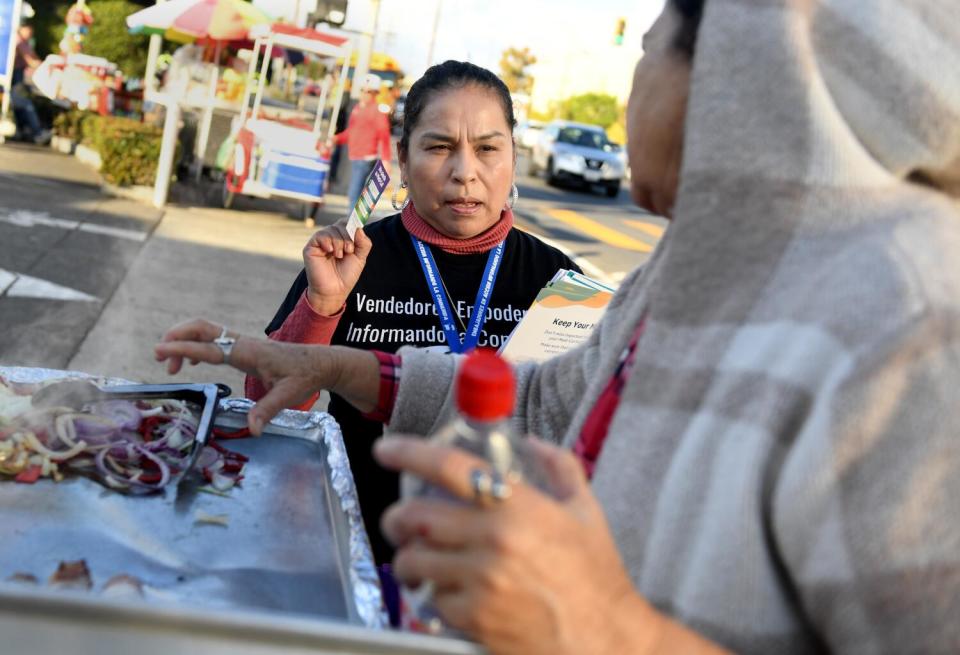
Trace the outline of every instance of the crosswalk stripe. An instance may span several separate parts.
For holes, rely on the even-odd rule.
[[[78,230],[91,233],[99,234],[141,242],[145,241],[149,235],[145,232],[88,222],[84,223],[74,220],[69,220],[52,217],[45,212],[37,212],[26,210],[18,210],[10,211],[0,206],[0,212],[7,211],[8,213],[0,213],[0,222],[27,228],[37,226],[50,227],[67,230]]]
[[[652,252],[653,246],[612,229],[596,221],[571,210],[557,209],[550,209],[546,212],[552,217],[571,226],[596,239],[613,246],[644,253]]]
[[[97,297],[85,293],[81,291],[60,285],[38,278],[0,269],[0,296],[27,298],[35,298],[72,301],[93,302],[100,301]]]
[[[656,238],[661,238],[665,230],[661,227],[653,224],[638,220],[630,219],[622,219],[624,224],[628,225],[628,226],[646,233]]]
[[[582,272],[598,281],[608,284],[614,282],[604,271],[584,257],[580,256],[559,242],[555,241],[526,225],[519,222],[515,222],[515,227],[534,236],[549,246],[554,247],[568,257],[580,268]]]

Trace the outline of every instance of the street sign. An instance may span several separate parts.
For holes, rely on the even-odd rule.
[[[5,89],[9,88],[9,81],[13,71],[15,49],[16,45],[16,32],[19,22],[20,0],[0,0],[0,77]]]
[[[11,99],[11,91],[17,41],[17,31],[20,23],[22,0],[0,0],[0,84],[4,90],[2,102],[0,106],[0,143],[4,142],[5,137],[10,136],[16,129],[13,123],[7,120]]]

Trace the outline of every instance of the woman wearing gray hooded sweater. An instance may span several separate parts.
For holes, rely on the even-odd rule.
[[[673,217],[673,223],[644,270],[626,279],[590,341],[572,353],[518,371],[516,427],[565,448],[538,447],[553,472],[559,500],[517,483],[503,502],[459,506],[424,500],[403,501],[386,516],[383,527],[399,546],[395,571],[407,583],[431,580],[442,616],[498,653],[662,653],[732,651],[750,654],[956,652],[960,645],[960,461],[960,266],[960,30],[954,0],[705,0],[699,34],[691,36],[700,2],[673,0],[647,36],[628,111],[629,150],[636,202]],[[370,353],[278,345],[243,336],[234,345],[229,363],[274,385],[250,416],[255,431],[280,408],[320,387],[332,388],[368,411],[378,403],[380,362]],[[446,420],[456,360],[402,349],[399,386],[389,424],[393,433],[427,434]],[[415,473],[469,500],[475,459],[421,440],[395,437],[382,440],[376,451],[383,464]],[[183,357],[221,363],[220,327],[202,320],[172,328],[156,353],[178,371]]]

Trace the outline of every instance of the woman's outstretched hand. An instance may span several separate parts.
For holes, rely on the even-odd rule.
[[[604,514],[590,489],[579,462],[569,452],[538,442],[531,446],[544,466],[554,498],[524,483],[513,484],[509,498],[483,508],[473,502],[472,470],[489,466],[465,451],[414,438],[386,437],[375,446],[375,457],[387,468],[406,471],[466,501],[461,505],[438,499],[407,499],[393,506],[383,517],[383,532],[399,547],[393,570],[403,584],[414,586],[428,580],[434,584],[434,603],[447,623],[477,639],[495,653],[646,653],[658,639],[662,618],[634,590],[612,538]]]
[[[303,259],[308,283],[307,298],[312,308],[322,315],[329,316],[337,313],[356,284],[362,272],[373,244],[360,227],[351,241],[346,228],[346,221],[341,221],[315,233],[303,249]]]
[[[343,348],[282,343],[229,333],[235,340],[228,362],[224,361],[223,350],[213,342],[221,335],[221,326],[202,319],[194,319],[171,328],[154,348],[157,361],[166,361],[168,372],[174,375],[182,369],[184,358],[193,363],[227,364],[261,380],[268,391],[250,411],[248,419],[251,432],[258,435],[262,432],[263,426],[281,410],[302,403],[315,392],[326,389],[337,391],[361,410],[371,410],[377,399],[379,366],[373,353]]]

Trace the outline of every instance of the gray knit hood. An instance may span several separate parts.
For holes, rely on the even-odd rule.
[[[657,262],[651,312],[686,324],[708,320],[741,320],[750,309],[743,305],[767,283],[795,236],[840,234],[847,226],[889,217],[893,205],[916,211],[957,212],[956,198],[960,191],[960,5],[951,0],[765,0],[706,0],[696,52],[686,131],[684,160],[674,222]]]

